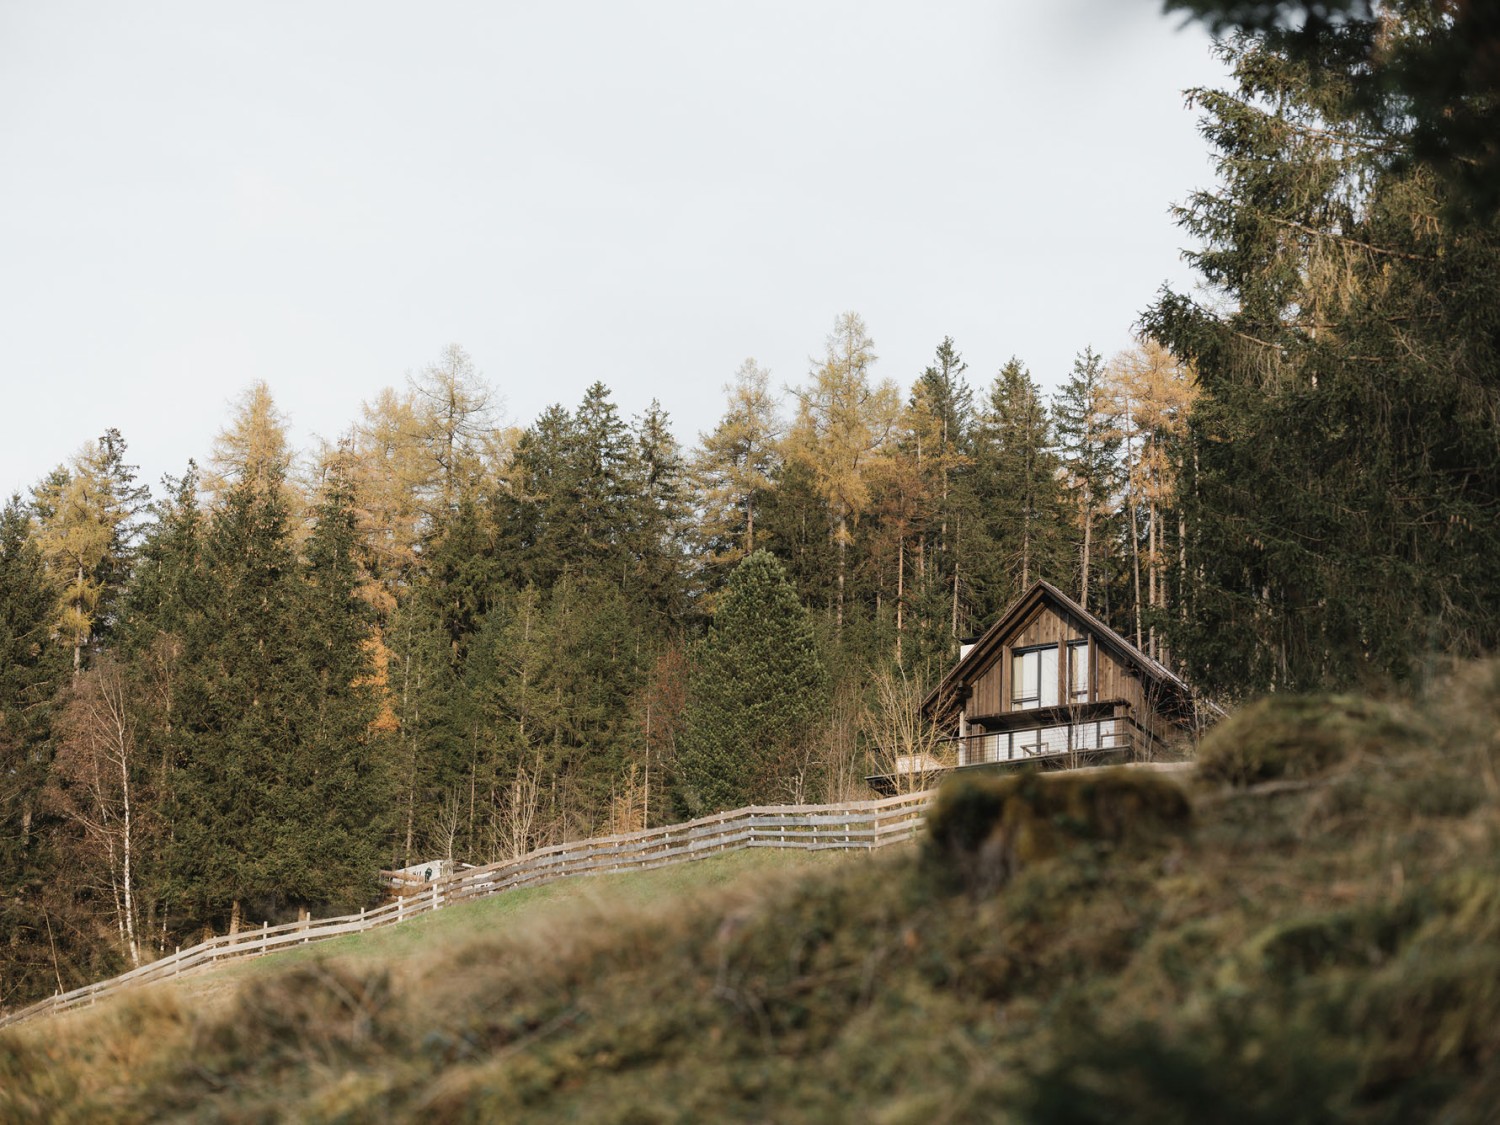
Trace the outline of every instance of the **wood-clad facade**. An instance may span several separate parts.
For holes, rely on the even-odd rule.
[[[949,761],[959,767],[1024,762],[1056,768],[1117,761],[1150,761],[1164,744],[1196,731],[1203,710],[1188,685],[1051,584],[1037,581],[974,645],[966,646],[959,661],[924,701],[923,710],[948,735]],[[868,779],[879,790],[895,789],[898,778],[876,777]]]

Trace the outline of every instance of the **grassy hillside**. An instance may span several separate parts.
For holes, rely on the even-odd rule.
[[[1405,702],[1343,697],[1274,700],[1241,710],[1203,745],[1199,778],[1185,786],[1150,773],[1058,775],[970,783],[945,792],[923,848],[808,865],[743,868],[736,862],[546,889],[453,911],[343,947],[243,967],[234,996],[208,1006],[163,990],[67,1020],[41,1022],[0,1035],[0,1120],[419,1121],[949,1121],[1138,1122],[1493,1121],[1500,1087],[1500,668],[1464,668],[1429,697]]]

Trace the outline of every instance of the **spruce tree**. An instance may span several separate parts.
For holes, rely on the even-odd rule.
[[[1355,104],[1365,76],[1344,32],[1329,32],[1292,51],[1278,34],[1229,45],[1237,89],[1194,92],[1216,151],[1221,185],[1193,196],[1178,217],[1203,246],[1191,259],[1221,299],[1209,304],[1169,292],[1149,311],[1147,329],[1196,367],[1200,398],[1192,413],[1186,496],[1195,541],[1187,610],[1174,626],[1174,646],[1200,682],[1229,692],[1308,688],[1417,674],[1433,651],[1484,652],[1500,644],[1500,616],[1492,593],[1500,583],[1500,453],[1495,426],[1500,250],[1493,225],[1450,226],[1445,183],[1422,163],[1396,100],[1388,121],[1374,121]],[[1390,51],[1400,55],[1417,28],[1381,24]]]
[[[184,680],[180,762],[175,781],[174,876],[185,907],[199,921],[238,923],[251,903],[270,909],[280,902],[278,846],[281,820],[290,813],[287,789],[302,733],[299,667],[305,611],[279,475],[245,475],[232,485],[214,517],[205,542],[205,575],[214,592],[187,641],[189,675]]]
[[[669,416],[655,399],[634,427],[632,506],[634,513],[628,544],[632,567],[625,589],[632,602],[661,628],[679,624],[687,611],[686,554],[688,500],[685,462],[679,444],[671,431]]]
[[[898,453],[912,461],[924,483],[927,509],[906,593],[913,643],[906,648],[908,667],[944,666],[954,654],[964,602],[963,593],[973,562],[962,549],[973,537],[964,535],[966,522],[971,532],[979,525],[972,490],[974,409],[972,391],[962,376],[968,368],[950,338],[945,337],[914,386],[908,407],[909,429]]]
[[[298,681],[289,685],[288,711],[297,710],[298,742],[285,772],[275,853],[275,876],[284,897],[309,904],[351,908],[368,900],[376,891],[377,872],[384,861],[395,796],[386,740],[373,729],[379,706],[370,659],[374,612],[357,594],[363,577],[356,562],[358,541],[353,492],[342,461],[334,461],[313,514],[313,530],[307,542],[301,594],[303,605],[298,660],[291,671]]]
[[[1038,578],[1060,581],[1069,573],[1069,545],[1057,456],[1052,445],[1051,422],[1037,386],[1021,362],[1012,356],[994,379],[975,439],[974,490],[987,547],[983,553],[985,565],[976,580],[981,620],[987,623]]]
[[[682,741],[679,749],[680,801],[685,810],[695,815],[773,799],[788,756],[808,738],[825,702],[828,678],[815,641],[811,621],[776,558],[762,549],[747,557],[732,574],[713,624],[696,655],[691,675]]]
[[[1054,425],[1072,509],[1079,528],[1077,577],[1073,587],[1083,608],[1103,611],[1102,600],[1092,597],[1095,587],[1107,583],[1109,535],[1105,525],[1113,513],[1120,475],[1118,459],[1122,442],[1118,433],[1110,426],[1104,394],[1104,369],[1102,357],[1087,347],[1076,356],[1071,374],[1053,403]]]
[[[0,1002],[10,1005],[55,987],[50,946],[38,897],[51,872],[52,861],[39,831],[39,798],[47,777],[54,699],[68,676],[65,650],[51,641],[57,594],[32,533],[30,517],[19,496],[13,496],[0,513],[0,948],[7,950],[0,960]]]

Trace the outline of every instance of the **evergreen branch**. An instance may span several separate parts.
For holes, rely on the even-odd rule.
[[[1411,261],[1426,262],[1436,261],[1436,257],[1431,255],[1421,255],[1382,247],[1360,240],[1318,229],[1309,225],[1272,215],[1263,211],[1256,211],[1259,216],[1279,225],[1285,226],[1318,237],[1327,239],[1375,253]]]

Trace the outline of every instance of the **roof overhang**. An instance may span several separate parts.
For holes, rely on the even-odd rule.
[[[1142,652],[1103,621],[1049,582],[1038,580],[1006,610],[928,694],[922,702],[922,710],[936,721],[942,722],[964,701],[970,683],[996,659],[1005,642],[1041,608],[1047,605],[1073,618],[1122,664],[1136,671],[1145,680],[1161,689],[1168,710],[1175,704],[1187,717],[1191,714],[1196,695],[1191,687],[1163,664]]]

